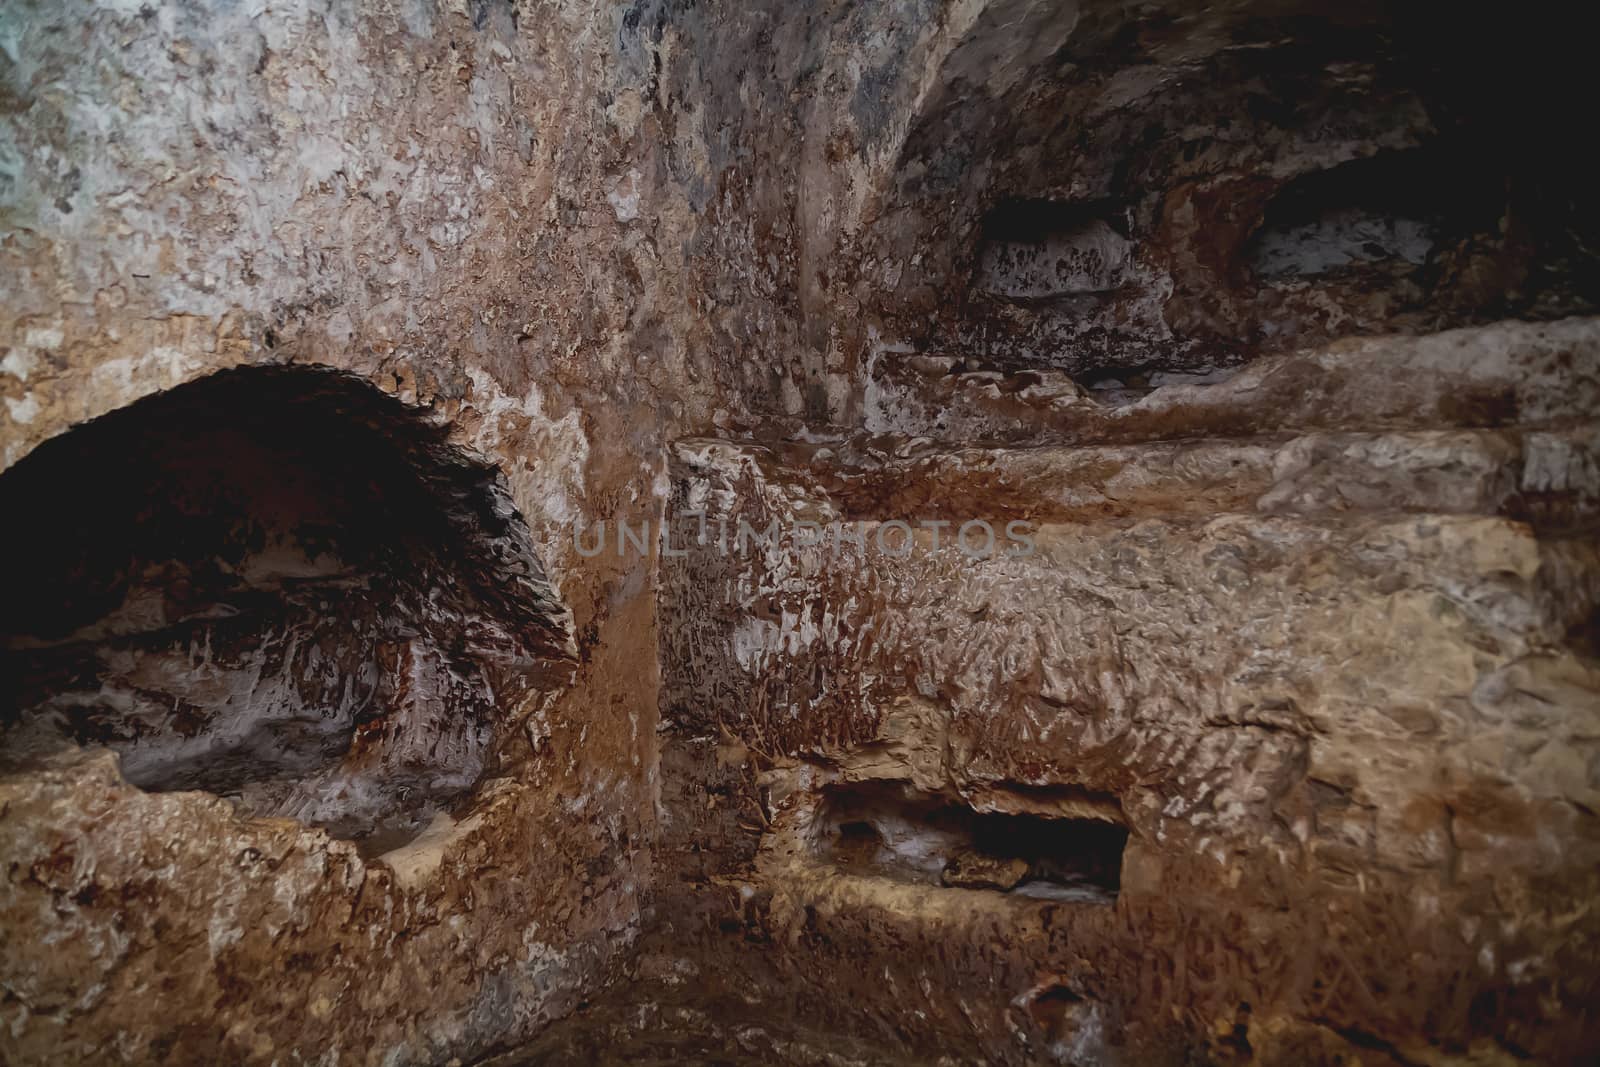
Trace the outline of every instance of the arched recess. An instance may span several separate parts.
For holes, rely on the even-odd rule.
[[[496,469],[447,443],[445,430],[359,378],[322,368],[260,367],[225,371],[132,404],[47,442],[0,477],[6,595],[0,603],[0,724],[6,765],[25,766],[66,742],[115,749],[127,781],[148,791],[203,790],[234,799],[246,813],[296,818],[379,849],[410,837],[439,811],[464,802],[493,764],[499,736],[525,701],[571,679],[571,624]]]
[[[1178,0],[1139,5],[1052,5],[994,0],[944,60],[906,123],[906,134],[876,211],[865,220],[862,314],[879,329],[887,363],[911,353],[954,358],[961,369],[1020,374],[1045,369],[1067,372],[1109,404],[1132,400],[1160,383],[1217,381],[1253,358],[1357,335],[1431,332],[1515,318],[1547,321],[1600,309],[1600,218],[1578,180],[1571,146],[1547,100],[1571,98],[1581,67],[1554,58],[1574,30],[1560,14],[1539,13],[1515,22],[1450,18],[1368,2],[1204,5]]]

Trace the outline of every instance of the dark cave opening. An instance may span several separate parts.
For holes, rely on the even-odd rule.
[[[491,765],[499,724],[524,695],[561,684],[568,656],[568,618],[546,580],[525,526],[493,468],[447,444],[443,430],[358,378],[316,368],[252,368],[225,372],[138,402],[48,441],[0,477],[9,591],[0,615],[0,721],[8,763],[26,759],[67,741],[113,748],[128,782],[148,791],[203,790],[235,799],[246,813],[294,817],[344,837],[403,837],[470,792]]]
[[[1122,857],[1130,833],[1124,824],[1099,815],[1084,817],[1091,809],[1109,813],[1117,807],[1113,799],[1092,795],[1092,803],[1063,806],[1061,815],[1047,811],[1049,804],[1033,804],[1028,811],[979,810],[956,798],[921,793],[884,781],[827,786],[817,817],[814,842],[818,854],[845,872],[927,885],[1006,892],[1025,897],[1093,903],[1111,903],[1119,891]]]
[[[1408,20],[1353,15],[1347,23],[1222,16],[1229,45],[1176,61],[1162,54],[1163,29],[1112,40],[1081,31],[1003,91],[971,92],[962,77],[928,98],[907,139],[875,237],[885,259],[900,263],[879,299],[888,351],[954,357],[966,370],[1010,376],[1032,369],[1062,370],[1101,404],[1123,406],[1166,384],[1209,385],[1257,358],[1353,336],[1426,333],[1514,318],[1543,321],[1592,312],[1600,303],[1594,263],[1595,213],[1573,178],[1570,140],[1553,132],[1546,83],[1565,83],[1571,71],[1495,69],[1480,60],[1497,52],[1493,34],[1423,31]],[[1117,74],[1128,68],[1152,73],[1134,82]],[[967,49],[989,48],[977,30]],[[948,63],[965,73],[959,48]]]
[[[1284,186],[1267,205],[1260,226],[1247,244],[1244,257],[1257,277],[1264,280],[1324,275],[1341,269],[1385,265],[1403,272],[1427,264],[1436,246],[1455,229],[1494,226],[1502,206],[1493,183],[1469,171],[1449,167],[1444,160],[1415,151],[1381,153],[1304,175]]]
[[[1103,204],[1064,204],[1052,200],[1004,200],[985,215],[974,286],[986,294],[1013,301],[1044,301],[1114,292],[1126,282],[1133,254],[1125,214]]]

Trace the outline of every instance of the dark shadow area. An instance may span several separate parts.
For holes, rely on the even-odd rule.
[[[1184,19],[1152,7],[1130,21],[1085,13],[1057,52],[1036,58],[1028,76],[985,83],[976,57],[1029,38],[1020,25],[981,23],[946,62],[949,77],[916,115],[874,236],[881,258],[902,264],[878,303],[898,350],[958,358],[966,368],[1008,375],[1039,367],[1063,370],[1109,405],[1131,402],[1163,384],[1204,384],[1258,357],[1353,336],[1428,333],[1508,319],[1551,320],[1600,309],[1600,221],[1559,100],[1582,98],[1582,61],[1567,54],[1577,26],[1540,11],[1508,28],[1469,17],[1363,7],[1333,13],[1291,6],[1276,13],[1216,10]],[[1207,31],[1185,48],[1174,47],[1204,24]]]
[[[562,682],[569,625],[495,470],[446,444],[444,431],[359,379],[316,368],[256,368],[225,372],[136,403],[49,441],[0,477],[8,592],[0,611],[0,722],[9,763],[67,741],[117,750],[126,780],[148,791],[203,790],[238,799],[247,812],[300,818],[342,836],[405,835],[470,791],[489,767],[498,724],[524,695]]]
[[[978,811],[957,799],[914,792],[892,783],[859,783],[826,787],[816,823],[815,847],[820,855],[847,872],[925,884],[1015,893],[1020,896],[1106,904],[1115,899],[1120,883],[1121,861],[1129,834],[1125,825],[1104,819],[1043,814]],[[1097,807],[1115,808],[1114,799],[1095,797]]]
[[[1496,182],[1450,168],[1445,160],[1417,152],[1382,153],[1309,174],[1287,184],[1266,206],[1261,225],[1246,246],[1246,261],[1261,280],[1316,276],[1359,267],[1388,265],[1404,273],[1428,263],[1440,242],[1497,224],[1500,205]]]

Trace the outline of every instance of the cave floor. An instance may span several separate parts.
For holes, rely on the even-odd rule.
[[[775,1063],[857,1067],[925,1067],[927,1059],[802,1026],[798,1022],[751,1010],[725,1012],[700,1005],[635,1000],[633,991],[625,989],[614,999],[588,1006],[555,1025],[535,1042],[480,1060],[475,1067],[540,1067],[558,1064],[629,1065],[633,1067],[652,1067],[659,1064],[692,1064],[704,1067],[766,1067]]]

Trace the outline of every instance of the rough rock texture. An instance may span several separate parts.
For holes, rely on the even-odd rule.
[[[1556,16],[1309,2],[963,0],[539,3],[480,0],[70,2],[0,9],[0,521],[18,595],[0,613],[0,884],[0,1058],[8,1062],[511,1063],[1590,1063],[1599,1053],[1600,750],[1600,236],[1570,116],[1586,65]]]
[[[252,814],[292,816],[346,836],[382,840],[417,830],[482,777],[494,738],[563,683],[574,657],[569,619],[546,580],[525,528],[496,474],[439,442],[441,433],[362,381],[314,369],[253,368],[229,371],[139,402],[35,449],[0,485],[5,511],[31,520],[5,529],[5,558],[28,563],[14,578],[0,637],[8,758],[14,763],[64,737],[117,750],[125,778],[146,790],[200,789],[237,797]]]
[[[905,439],[782,448],[691,442],[678,445],[673,501],[687,555],[664,569],[664,713],[677,745],[715,746],[717,766],[745,766],[745,780],[703,767],[704,788],[737,796],[755,848],[745,867],[719,854],[695,864],[710,883],[749,886],[737,912],[776,940],[800,982],[824,987],[847,952],[868,982],[829,1010],[829,1022],[865,1039],[882,1020],[858,1011],[867,1002],[935,1047],[992,1062],[1180,1059],[1198,1043],[1208,1057],[1292,1062],[1335,1034],[1403,1063],[1462,1053],[1559,1061],[1590,1047],[1582,1006],[1593,1001],[1594,930],[1583,917],[1596,891],[1594,733],[1600,698],[1592,629],[1600,594],[1593,529],[1594,453],[1551,443],[1557,469],[1505,444],[1504,431],[1327,434],[1113,446],[951,451]],[[1038,819],[1109,818],[1130,828],[1114,907],[1035,901],[1019,884],[965,876],[970,861],[939,815],[921,815],[915,847],[906,843],[906,795]],[[890,861],[858,864],[862,824],[874,827],[868,850],[945,866],[944,882],[1030,898],[989,904],[966,889],[912,889]],[[959,524],[979,506],[998,524],[1020,515],[1034,523],[1029,552],[1019,543],[956,540]],[[718,528],[764,530],[775,515],[785,543],[718,546]],[[1060,985],[1076,1008],[1066,1024],[1021,1010]],[[854,793],[848,817],[827,814],[845,784],[875,783],[877,801]],[[871,992],[887,973],[923,992],[906,1002]],[[1592,375],[1600,352],[1590,331],[1573,358]],[[909,543],[880,523],[903,515],[920,527]],[[1097,847],[1053,841],[1054,857],[1096,856]],[[998,989],[958,996],[949,987],[981,975]],[[678,938],[696,937],[678,907],[665,908]],[[703,855],[724,826],[686,834]],[[1027,922],[1053,933],[1030,943]]]
[[[682,248],[671,208],[631,216],[606,197],[654,187],[664,143],[644,104],[654,55],[617,8],[411,2],[356,4],[314,2],[7,5],[0,17],[0,441],[8,467],[80,423],[231,366],[328,366],[360,377],[439,428],[439,443],[497,468],[576,638],[575,676],[529,706],[497,691],[496,732],[477,783],[403,852],[373,863],[311,825],[250,817],[206,792],[145,793],[127,784],[104,753],[7,774],[3,788],[3,1052],[5,1060],[443,1062],[525,1037],[575,1003],[636,934],[654,816],[656,673],[651,559],[576,556],[572,521],[657,511],[666,417],[709,388],[683,371],[684,350],[661,325],[657,281]],[[40,521],[6,510],[8,528]],[[461,541],[439,540],[454,567]]]

